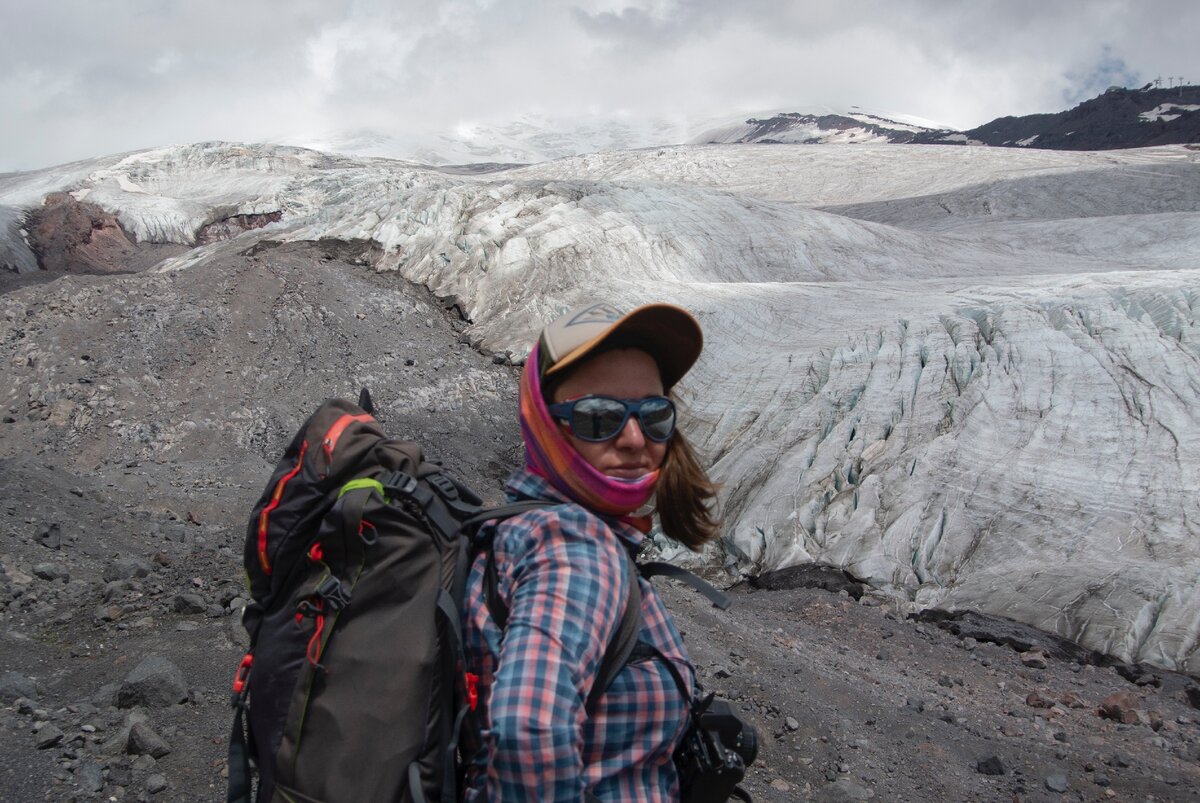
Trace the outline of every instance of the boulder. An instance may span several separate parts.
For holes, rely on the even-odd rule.
[[[1046,655],[1041,649],[1034,649],[1021,653],[1019,657],[1022,664],[1027,667],[1037,669],[1045,669],[1047,666]]]
[[[45,547],[53,550],[57,550],[61,549],[62,543],[61,526],[57,523],[52,523],[40,532],[37,536],[38,543]]]
[[[56,725],[48,724],[35,734],[35,745],[39,750],[51,748],[61,743],[65,735]]]
[[[84,792],[90,794],[100,793],[104,786],[104,781],[101,764],[91,759],[83,759],[75,773],[76,781]]]
[[[1067,792],[1069,788],[1068,780],[1065,774],[1061,773],[1053,773],[1046,777],[1044,782],[1047,789],[1060,794]]]
[[[122,708],[130,708],[140,705],[151,707],[165,707],[187,700],[187,687],[180,669],[169,660],[161,656],[152,655],[147,657],[132,670],[123,682],[117,694],[117,705]]]
[[[64,580],[70,580],[70,575],[69,570],[61,564],[49,563],[37,563],[32,567],[32,571],[35,576],[47,581]]]
[[[1099,716],[1125,724],[1137,724],[1140,720],[1139,716],[1140,698],[1133,692],[1121,691],[1112,694],[1105,698],[1097,712]]]
[[[109,582],[147,577],[152,572],[152,567],[149,562],[141,558],[131,557],[123,557],[114,560],[104,569],[102,577],[105,582]]]
[[[37,699],[37,691],[35,681],[15,671],[5,671],[0,676],[0,702],[11,703],[21,698],[32,700]]]
[[[976,766],[976,771],[982,774],[993,776],[1004,775],[1006,770],[1001,758],[993,754],[978,759]]]
[[[160,773],[155,773],[147,777],[146,786],[148,792],[153,795],[168,789],[168,783],[164,775]]]
[[[170,753],[171,749],[164,739],[160,736],[145,722],[138,722],[131,726],[126,748],[128,753],[135,755],[149,755],[157,759]]]
[[[204,600],[200,595],[192,593],[183,593],[178,595],[174,598],[173,607],[176,612],[187,614],[197,614],[204,613],[207,609],[207,605]]]

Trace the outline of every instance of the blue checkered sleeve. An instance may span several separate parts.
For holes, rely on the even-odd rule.
[[[466,626],[468,663],[479,676],[484,745],[469,772],[468,800],[580,801],[586,788],[602,800],[663,801],[678,799],[677,781],[671,755],[686,722],[686,704],[669,671],[658,659],[625,666],[590,717],[585,714],[584,703],[597,674],[605,650],[622,613],[630,580],[639,582],[643,593],[641,640],[655,646],[691,682],[691,668],[678,633],[649,583],[629,576],[621,552],[641,534],[620,523],[606,521],[574,504],[562,504],[516,516],[495,528],[494,541],[500,596],[510,608],[508,627],[501,633],[483,603],[483,555],[475,561],[468,581]],[[513,495],[562,501],[536,477],[519,472],[509,486]]]

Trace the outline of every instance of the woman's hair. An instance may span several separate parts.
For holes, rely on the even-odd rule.
[[[682,432],[677,429],[669,443],[656,490],[657,510],[663,531],[667,536],[694,551],[698,551],[704,544],[717,538],[720,532],[721,520],[714,504],[719,486],[711,480],[700,464],[694,451]]]

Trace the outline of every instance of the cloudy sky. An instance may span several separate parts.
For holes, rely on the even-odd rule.
[[[369,130],[409,137],[522,117],[654,119],[686,124],[769,110],[803,110],[819,106],[899,112],[966,129],[1006,114],[1059,111],[1114,84],[1133,86],[1161,76],[1200,81],[1194,38],[1200,27],[1200,3],[1171,0],[960,0],[611,0],[371,0],[335,2],[328,0],[107,0],[0,0],[5,42],[0,49],[0,171],[22,170],[143,147],[203,140],[300,141],[336,132]]]

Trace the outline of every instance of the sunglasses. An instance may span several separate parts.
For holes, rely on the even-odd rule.
[[[636,415],[641,431],[646,438],[655,442],[667,442],[675,432],[676,416],[675,406],[671,400],[662,396],[653,396],[638,400],[625,400],[595,395],[589,395],[577,399],[549,405],[548,410],[553,417],[567,423],[575,436],[581,440],[591,442],[603,442],[614,438],[622,432],[631,415]]]

